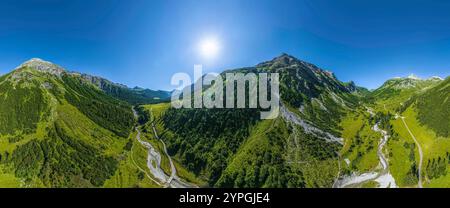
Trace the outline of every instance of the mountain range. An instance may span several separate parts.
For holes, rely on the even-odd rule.
[[[449,117],[450,77],[422,79],[413,76],[387,80],[380,88],[370,91],[351,82],[342,82],[331,72],[284,53],[274,59],[253,66],[223,72],[279,73],[281,105],[279,118],[271,120],[259,120],[260,109],[173,109],[168,102],[171,92],[128,87],[97,76],[68,71],[57,65],[38,59],[32,59],[22,64],[11,72],[0,77],[0,187],[281,187],[450,187],[450,154]]]

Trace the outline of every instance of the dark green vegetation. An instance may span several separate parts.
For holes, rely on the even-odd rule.
[[[436,132],[438,136],[449,137],[450,135],[450,84],[450,77],[438,85],[427,91],[422,95],[417,97],[418,119],[422,124],[427,126],[432,129]]]
[[[397,78],[388,81],[380,88],[372,92],[356,86],[352,82],[346,83],[340,82],[332,73],[320,69],[313,65],[285,54],[281,56],[255,66],[225,72],[277,72],[280,76],[280,89],[283,106],[300,119],[323,132],[322,134],[311,133],[284,116],[272,121],[262,121],[258,119],[258,110],[238,111],[234,114],[228,110],[183,109],[179,110],[170,109],[165,112],[159,122],[166,129],[163,138],[169,146],[170,154],[179,160],[182,164],[199,177],[207,178],[210,186],[223,187],[331,187],[339,171],[337,164],[338,158],[348,160],[350,164],[341,163],[340,176],[356,173],[379,171],[380,161],[378,154],[378,147],[382,134],[373,130],[373,126],[377,123],[390,137],[387,146],[382,151],[392,165],[392,171],[397,184],[404,186],[415,186],[418,181],[418,155],[416,145],[403,126],[399,126],[398,114],[417,105],[419,118],[424,126],[433,125],[441,129],[429,127],[439,135],[444,136],[450,127],[444,117],[448,118],[448,81],[443,82],[438,78],[422,80],[415,77]],[[429,167],[426,173],[428,180],[448,176],[444,159],[430,159]],[[436,115],[435,109],[442,109],[443,113],[438,116],[427,116],[435,121],[427,121],[419,117],[427,113],[422,106],[428,105],[428,109]],[[339,143],[327,141],[324,132],[337,137],[346,136],[344,148]],[[370,115],[366,110],[366,106],[374,107],[374,116]],[[373,181],[372,185],[375,187],[379,184]],[[428,137],[420,134],[415,137]]]
[[[63,75],[62,79],[66,89],[65,97],[69,103],[73,105],[92,120],[103,127],[123,137],[127,137],[131,130],[134,120],[132,113],[130,110],[131,106],[125,103],[115,99],[107,95],[93,86],[85,83],[77,77],[69,75]]]
[[[8,82],[0,82],[0,134],[14,134],[18,131],[27,134],[36,130],[37,123],[40,121],[42,115],[48,111],[47,104],[42,91],[39,87],[39,83],[35,81],[28,83],[28,87],[15,87]],[[25,81],[19,81],[18,85],[23,85]]]
[[[167,138],[168,148],[169,154],[175,155],[178,154],[183,164],[190,170],[197,174],[203,173],[210,179],[210,184],[214,184],[218,179],[226,164],[228,158],[236,152],[242,143],[249,135],[251,126],[254,125],[259,117],[258,111],[247,109],[238,110],[232,109],[198,109],[200,110],[184,109],[178,110],[170,109],[165,114],[162,120],[167,128],[177,136]]]
[[[165,112],[160,121],[167,131],[162,137],[168,145],[169,153],[179,159],[186,168],[203,178],[207,178],[210,186],[225,187],[331,187],[338,172],[337,161],[337,154],[341,145],[336,142],[328,141],[315,134],[307,133],[302,128],[281,117],[273,121],[259,121],[259,109],[170,109]],[[293,111],[298,118],[310,122],[315,126],[335,136],[340,136],[340,119],[350,107],[355,106],[359,99],[358,89],[351,83],[343,83],[337,80],[332,73],[320,69],[313,65],[301,61],[291,56],[285,54],[268,62],[252,67],[223,72],[279,72],[281,97],[283,104]]]
[[[0,172],[8,174],[13,174],[15,178],[22,180],[21,187],[102,187],[106,180],[114,175],[118,166],[118,161],[120,154],[130,148],[128,137],[134,124],[134,120],[130,105],[124,101],[120,101],[106,94],[94,85],[86,82],[76,74],[66,72],[59,67],[48,62],[34,59],[22,65],[14,71],[0,78]]]
[[[326,142],[322,139],[304,133],[298,127],[287,122],[282,119],[277,119],[273,121],[263,121],[256,126],[252,132],[252,134],[242,146],[237,154],[232,158],[230,163],[215,186],[222,187],[276,187],[280,188],[285,187],[328,187],[332,184],[337,173],[337,164],[333,161],[337,158],[336,152],[339,148],[339,144]],[[326,171],[321,172],[321,169]]]
[[[18,147],[11,156],[9,162],[13,164],[16,176],[30,181],[35,177],[40,178],[43,184],[48,187],[81,187],[102,186],[106,179],[113,175],[117,167],[117,162],[114,158],[101,155],[99,150],[83,142],[69,136],[62,128],[55,124],[54,129],[49,130],[48,135],[40,141],[34,140]]]
[[[438,178],[447,174],[447,167],[449,163],[448,157],[449,155],[449,153],[446,154],[447,157],[441,157],[430,159],[427,162],[426,168],[427,176],[431,179],[433,179]]]
[[[259,111],[247,109],[238,110],[222,109],[184,109],[180,110],[168,109],[157,122],[162,123],[165,128],[164,133],[159,136],[168,144],[169,153],[177,159],[188,169],[202,178],[207,178],[210,186],[221,187],[326,187],[331,186],[337,173],[336,152],[341,148],[339,144],[330,142],[306,133],[297,126],[280,118],[275,120],[259,121]],[[329,171],[320,171],[324,169]]]

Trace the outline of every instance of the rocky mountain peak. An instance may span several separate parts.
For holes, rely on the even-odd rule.
[[[43,72],[49,73],[52,74],[59,76],[66,71],[61,67],[57,65],[47,61],[43,60],[39,58],[33,58],[23,63],[18,67],[15,69],[28,68],[29,68]]]
[[[409,75],[407,78],[409,79],[416,80],[420,80],[422,79],[417,76],[413,74]]]

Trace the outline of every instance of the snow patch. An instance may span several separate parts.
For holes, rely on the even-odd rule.
[[[413,74],[410,74],[407,78],[415,80],[420,80],[422,79],[417,76]]]

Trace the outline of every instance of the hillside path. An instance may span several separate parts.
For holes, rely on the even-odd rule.
[[[404,117],[399,117],[402,119],[403,123],[405,126],[407,130],[413,139],[417,146],[419,151],[419,157],[420,157],[419,161],[418,174],[419,178],[418,185],[419,188],[423,188],[422,183],[422,174],[421,176],[422,171],[423,155],[422,149],[419,142],[418,141],[411,131],[404,119]]]

